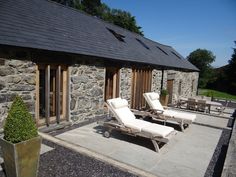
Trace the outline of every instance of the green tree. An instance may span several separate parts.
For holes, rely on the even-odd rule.
[[[236,48],[233,48],[233,52],[234,51],[231,58],[228,62],[229,63],[227,69],[226,68],[226,73],[229,83],[229,89],[228,89],[230,93],[235,94],[236,94]],[[236,46],[236,41],[234,41],[235,43]]]
[[[102,4],[100,0],[83,0],[81,1],[82,9],[82,10],[89,14],[93,16],[97,16],[99,15],[98,10],[99,8]]]
[[[120,10],[118,9],[112,9],[111,14],[112,18],[111,16],[112,23],[116,25],[126,29],[133,32],[137,33],[141,35],[143,35],[143,32],[141,31],[141,27],[140,27],[137,25],[135,17],[130,14],[129,12]]]
[[[200,70],[199,77],[199,87],[201,88],[205,88],[207,84],[207,83],[215,81],[214,80],[214,76],[213,69],[211,65],[211,63],[215,61],[215,57],[211,51],[204,49],[198,49],[192,52],[191,52],[187,58],[189,62],[190,62],[194,65]]]

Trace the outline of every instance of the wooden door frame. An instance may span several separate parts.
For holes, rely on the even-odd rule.
[[[35,112],[36,122],[37,126],[47,125],[47,126],[52,123],[60,123],[60,121],[67,120],[68,122],[69,118],[68,113],[69,103],[68,99],[69,99],[68,93],[69,89],[68,67],[66,65],[54,64],[37,64],[36,67],[36,93]],[[57,87],[56,94],[57,99],[56,104],[56,116],[54,116],[50,117],[50,69],[56,69],[56,89]],[[40,112],[39,114],[40,106],[40,97],[39,93],[40,83],[40,69],[46,70],[45,71],[45,101],[45,118],[41,119],[40,118]],[[60,88],[61,90],[61,84],[62,84],[62,107],[61,109],[60,107],[61,97],[61,93]],[[62,108],[62,113],[61,115],[60,111]],[[62,81],[63,83],[61,83],[61,78],[62,76]]]
[[[174,79],[169,79],[171,80],[167,80],[167,90],[169,94],[168,104],[169,103],[171,103],[172,102],[173,94],[174,89],[173,91],[174,87]],[[172,87],[171,88],[172,92],[170,93],[169,89],[168,91],[169,86],[168,88],[168,83],[170,83],[171,81],[171,85]]]
[[[106,85],[107,77],[106,79],[107,73],[107,71],[114,71],[114,74],[112,80],[113,81],[112,88],[112,98],[119,97],[120,93],[120,68],[114,67],[106,67],[105,74],[105,85],[104,98],[105,102],[108,96],[109,98],[109,93],[107,96],[108,89],[107,91],[107,86],[108,86],[111,84],[109,83]],[[109,80],[107,81],[109,82]]]
[[[137,107],[140,109],[146,105],[146,103],[144,99],[143,94],[139,94],[142,92],[146,92],[151,91],[152,87],[152,70],[154,69],[150,68],[135,67],[133,68],[132,69],[132,85],[131,90],[132,88],[131,95],[131,108],[135,108],[134,109]]]

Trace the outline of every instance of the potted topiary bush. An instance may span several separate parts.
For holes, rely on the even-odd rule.
[[[160,101],[163,106],[167,106],[169,97],[168,91],[164,89],[162,91],[161,89],[160,100]]]
[[[38,166],[40,153],[41,142],[41,138],[38,134],[37,128],[33,120],[32,115],[28,111],[26,106],[21,97],[17,96],[14,100],[9,111],[5,122],[4,129],[4,137],[0,139],[0,143],[2,148],[4,163],[5,170],[8,177],[36,177],[37,175]]]

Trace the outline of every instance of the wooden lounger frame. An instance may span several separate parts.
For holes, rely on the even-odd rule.
[[[189,126],[189,123],[187,123],[182,119],[178,119],[173,117],[167,116],[165,116],[161,113],[164,111],[150,109],[145,111],[135,110],[136,109],[131,109],[131,110],[135,115],[140,116],[143,118],[148,117],[152,117],[152,119],[157,120],[164,121],[164,125],[166,125],[166,123],[169,119],[169,121],[173,121],[178,123],[182,132],[184,132],[185,128],[185,127]],[[157,112],[159,111],[160,113]]]
[[[147,138],[151,140],[154,146],[156,152],[160,152],[159,144],[162,143],[168,143],[172,135],[176,134],[176,132],[174,131],[172,132],[166,137],[165,138],[157,136],[153,136],[151,133],[141,132],[135,130],[131,128],[127,127],[122,123],[118,120],[117,119],[116,117],[112,117],[112,119],[108,119],[104,121],[99,121],[98,124],[106,128],[106,131],[104,131],[104,136],[108,138],[109,138],[113,130],[119,131],[125,134],[133,136],[137,136]],[[105,103],[111,112],[113,112],[109,104]],[[114,112],[113,115],[115,116]]]
[[[98,123],[107,129],[104,132],[104,136],[108,138],[109,138],[113,130],[119,131],[125,134],[133,136],[137,136],[147,138],[151,140],[154,146],[156,152],[160,152],[159,144],[162,143],[168,143],[170,138],[174,133],[175,135],[175,131],[174,131],[167,136],[166,138],[155,136],[154,136],[150,133],[151,134],[143,132],[138,132],[133,129],[120,124],[119,123],[117,120],[111,119],[113,120],[105,121],[101,121]]]

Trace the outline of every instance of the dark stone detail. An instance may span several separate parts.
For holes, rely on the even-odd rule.
[[[102,75],[97,74],[95,77],[96,80],[104,80],[104,76]]]
[[[0,58],[0,65],[5,65],[5,60]]]
[[[25,102],[25,103],[27,107],[29,112],[34,112],[35,110],[35,103],[33,102]]]
[[[5,84],[1,79],[0,82],[0,89],[1,91],[4,87],[5,89]]]
[[[0,69],[0,76],[5,76],[14,74],[14,69],[10,67],[5,66],[1,66]]]
[[[15,85],[10,89],[13,91],[32,91],[36,88],[34,86],[26,85]]]
[[[94,97],[99,96],[103,94],[103,90],[101,88],[95,87],[91,90],[91,95]]]
[[[16,84],[20,82],[21,82],[22,77],[21,77],[18,75],[12,75],[14,76],[10,76],[7,78],[7,82]]]
[[[23,64],[23,62],[19,60],[11,60],[8,62],[9,66],[16,68],[18,68],[22,66]]]
[[[28,77],[24,77],[26,78],[24,79],[26,83],[30,84],[31,85],[35,85],[36,84],[36,80],[35,80],[34,76],[26,76]]]
[[[70,109],[73,110],[74,110],[76,104],[76,100],[72,98],[70,104]]]
[[[31,95],[21,95],[22,99],[25,100],[30,100],[32,98]]]
[[[87,83],[89,78],[86,76],[75,76],[71,78],[72,83],[74,84],[81,83]]]
[[[8,102],[12,102],[16,96],[18,94],[14,93],[9,93],[5,94],[0,94],[0,103]]]

